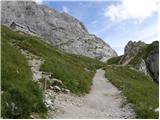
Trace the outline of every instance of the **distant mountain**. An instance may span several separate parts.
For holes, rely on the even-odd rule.
[[[87,56],[104,60],[108,59],[108,58],[117,56],[117,53],[107,44],[101,39],[94,35],[89,33],[85,27],[82,22],[71,16],[66,13],[60,13],[57,11],[53,9],[48,8],[48,7],[43,5],[39,5],[34,2],[28,1],[21,1],[15,2],[3,1],[2,4],[2,18],[1,23],[5,25],[9,26],[14,22],[33,30],[36,34],[45,39],[51,44],[67,52],[75,54]]]
[[[127,45],[125,46],[124,55],[112,58],[107,61],[108,64],[116,64],[123,65],[123,66],[127,65],[131,67],[136,69],[137,70],[142,72],[147,75],[152,77],[155,82],[159,82],[159,42],[157,41],[155,41],[150,44],[145,44],[145,43],[140,41],[138,42],[129,41]]]

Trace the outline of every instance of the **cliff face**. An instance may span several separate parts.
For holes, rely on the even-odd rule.
[[[28,1],[29,2],[23,1],[13,2],[3,1],[2,4],[2,11],[1,15],[2,15],[1,23],[5,25],[10,26],[11,23],[14,22],[27,26],[34,31],[40,36],[45,39],[54,46],[55,46],[67,52],[75,54],[82,55],[94,58],[102,59],[106,59],[112,57],[117,56],[116,52],[107,44],[102,40],[96,36],[88,33],[87,29],[85,27],[82,22],[71,16],[66,13],[60,13],[53,9],[51,9],[46,6],[42,5],[38,5],[34,2]]]
[[[153,41],[152,46],[157,49],[152,50],[148,55],[145,61],[146,61],[146,64],[149,72],[152,78],[157,82],[159,82],[159,50],[158,52],[159,46],[159,42],[157,41],[155,42],[154,43]]]
[[[139,50],[146,44],[140,41],[138,42],[129,41],[125,47],[124,50],[124,56],[122,58],[120,62],[124,64],[124,63],[128,62],[137,55],[139,51]]]
[[[155,82],[159,82],[159,43],[158,41],[154,41],[154,42],[150,44],[146,44],[140,41],[138,42],[134,42],[131,41],[126,45],[125,49],[125,53],[123,57],[120,62],[123,63],[124,63],[129,60],[128,65],[129,65],[146,74],[147,75],[151,76]]]

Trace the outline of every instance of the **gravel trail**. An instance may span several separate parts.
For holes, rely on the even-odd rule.
[[[101,69],[98,69],[93,79],[93,84],[90,93],[85,96],[81,97],[79,97],[68,94],[61,93],[56,96],[55,102],[54,102],[57,109],[57,110],[53,112],[51,110],[49,113],[49,118],[135,118],[135,114],[130,104],[128,104],[123,107],[121,107],[123,102],[125,99],[124,97],[119,90],[108,81],[105,77],[105,71]]]

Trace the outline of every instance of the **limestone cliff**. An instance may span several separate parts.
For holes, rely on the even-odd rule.
[[[111,57],[117,56],[116,52],[107,44],[101,39],[96,36],[89,33],[83,24],[83,23],[66,13],[61,13],[53,9],[48,8],[48,7],[43,5],[39,5],[34,2],[28,1],[20,1],[14,2],[4,1],[0,3],[2,3],[1,16],[2,16],[1,23],[8,26],[13,22],[15,22],[24,26],[28,26],[31,29],[37,34],[41,37],[45,39],[54,46],[58,47],[60,49],[70,53],[87,56],[94,58],[103,59],[107,59]]]

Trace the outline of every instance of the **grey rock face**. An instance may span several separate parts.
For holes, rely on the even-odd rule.
[[[146,62],[148,70],[151,76],[154,80],[154,81],[159,82],[159,53],[158,52],[154,52],[152,53],[147,57]]]
[[[125,47],[124,51],[124,55],[121,60],[120,62],[123,63],[127,62],[130,58],[134,58],[138,53],[141,48],[146,44],[140,41],[139,42],[135,42],[129,41]]]
[[[137,70],[142,72],[146,75],[149,76],[148,70],[145,62],[142,58],[140,64],[138,64],[135,66],[134,66]]]
[[[154,42],[147,46],[149,47],[144,50],[146,50],[146,54],[145,52],[141,57],[140,63],[135,64],[137,65],[131,66],[133,67],[137,70],[143,72],[144,74],[149,76],[153,78],[154,81],[158,83],[159,81],[159,43],[160,42],[156,41]],[[129,60],[134,58],[139,52],[142,48],[144,48],[145,43],[141,42],[142,41],[136,42],[129,41],[125,48],[125,53],[120,62],[122,63],[126,63]],[[128,65],[127,63],[126,65]]]
[[[60,13],[53,9],[51,9],[46,6],[42,5],[38,5],[34,2],[21,1],[13,2],[3,1],[2,4],[2,10],[1,14],[2,16],[1,23],[8,26],[14,21],[14,22],[27,26],[34,31],[40,36],[45,39],[54,46],[55,46],[67,52],[80,55],[88,56],[94,58],[102,59],[117,56],[116,52],[107,44],[99,38],[94,35],[88,33],[87,29],[85,27],[80,21],[66,13]]]

